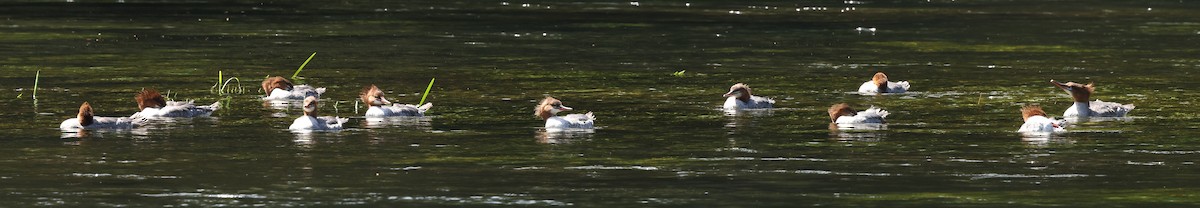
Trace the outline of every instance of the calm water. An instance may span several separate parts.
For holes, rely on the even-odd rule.
[[[1188,1],[643,1],[634,6],[630,1],[327,1],[275,3],[129,2],[64,3],[60,2],[0,3],[0,107],[0,200],[7,206],[295,206],[332,205],[439,206],[506,205],[620,207],[645,205],[686,207],[833,206],[1151,206],[1200,204],[1200,176],[1195,157],[1200,154],[1200,113],[1189,108],[1196,102],[1193,72],[1200,68],[1200,3]],[[102,116],[128,116],[137,110],[132,98],[142,87],[170,91],[172,99],[228,103],[210,118],[179,119],[126,131],[98,131],[84,135],[64,134],[55,127],[88,100]],[[1051,79],[1097,83],[1094,99],[1137,104],[1130,120],[1081,123],[1069,133],[1040,140],[1013,133],[1020,125],[1019,106],[1038,102],[1056,116],[1072,104],[1068,95],[1045,82]],[[301,74],[301,82],[327,88],[322,114],[353,117],[349,131],[300,135],[285,130],[300,110],[264,108],[257,85],[266,75],[290,75],[313,51],[318,53]],[[428,99],[436,104],[427,118],[394,121],[383,127],[368,125],[353,108],[358,91],[366,84],[379,84],[393,101],[416,103],[430,78],[438,78]],[[578,110],[596,112],[600,128],[591,133],[546,134],[531,111],[536,101],[550,94]],[[844,101],[860,109],[874,104],[892,112],[886,131],[830,132],[826,107]],[[778,110],[729,117],[717,109],[729,85],[748,82],[756,94],[776,98]],[[877,71],[886,71],[892,79],[912,81],[912,93],[869,97],[850,92]],[[211,91],[219,73],[239,79],[244,92],[223,95]],[[36,101],[31,99],[35,72],[41,71]]]

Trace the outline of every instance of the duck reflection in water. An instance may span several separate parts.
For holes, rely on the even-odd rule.
[[[571,129],[567,130],[557,129],[540,129],[535,134],[535,138],[539,143],[548,144],[569,144],[589,140],[592,138],[595,131],[594,129]]]

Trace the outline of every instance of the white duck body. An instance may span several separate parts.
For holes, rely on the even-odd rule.
[[[1024,133],[1058,133],[1065,132],[1065,121],[1060,120],[1056,120],[1039,115],[1034,115],[1036,116],[1031,116],[1025,120],[1025,123],[1019,128],[1017,132]]]
[[[1060,83],[1050,79],[1050,83],[1063,90],[1073,97],[1073,105],[1063,112],[1063,117],[1068,118],[1101,117],[1124,117],[1136,107],[1131,104],[1123,104],[1112,102],[1105,102],[1098,99],[1094,101],[1088,101],[1095,88],[1093,83],[1086,85],[1072,82],[1064,83]]]
[[[74,131],[86,129],[128,129],[136,127],[143,123],[142,119],[138,119],[129,117],[92,117],[93,123],[87,126],[81,125],[80,120],[76,118],[67,119],[60,124],[60,130],[67,131]]]
[[[318,131],[335,130],[339,130],[343,129],[343,124],[348,122],[348,118],[328,117],[316,117],[304,115],[292,121],[294,122],[289,126],[289,130],[305,130]]]
[[[278,88],[272,89],[268,96],[267,96],[262,99],[266,100],[300,100],[310,96],[318,97],[326,91],[326,88],[315,88],[308,85],[296,85],[290,90],[286,90]]]
[[[595,118],[592,112],[589,112],[585,114],[570,114],[563,116],[556,116],[557,113],[572,110],[572,108],[565,106],[558,100],[552,97],[544,98],[535,109],[534,115],[546,120],[544,127],[548,130],[582,129],[590,129],[594,128]]]
[[[366,117],[381,117],[404,116],[424,116],[425,112],[429,110],[433,105],[431,102],[418,106],[417,105],[392,103],[385,98],[383,92],[375,85],[371,85],[364,88],[360,95],[360,100],[369,106],[365,114]]]
[[[871,81],[866,81],[868,82],[863,83],[858,90],[858,92],[863,93],[905,93],[910,86],[909,82],[905,81],[893,82],[887,82],[886,92],[880,92],[878,85]]]
[[[219,109],[219,102],[215,102],[209,105],[199,106],[194,105],[194,101],[167,101],[165,107],[148,107],[144,108],[139,112],[130,117],[145,117],[149,118],[170,117],[195,117],[210,116],[215,111]]]
[[[885,110],[872,106],[866,110],[858,112],[853,115],[843,115],[838,117],[835,122],[840,125],[847,124],[881,124],[885,123],[885,117],[890,114]]]
[[[303,106],[304,115],[294,120],[288,129],[295,131],[316,131],[339,130],[343,129],[343,125],[349,120],[348,118],[328,117],[317,117],[316,114],[318,103],[318,99],[312,95],[304,99]]]
[[[749,86],[742,83],[737,83],[731,87],[729,92],[723,95],[723,96],[727,97],[723,105],[724,110],[735,110],[758,109],[766,109],[773,108],[774,100],[769,98],[751,95],[751,90]]]
[[[768,109],[773,107],[774,100],[768,98],[757,96],[751,96],[749,100],[745,101],[741,100],[736,97],[728,97],[723,105],[723,108],[728,109],[735,109],[739,110],[750,109]]]
[[[594,124],[595,118],[592,112],[589,112],[585,114],[570,114],[562,116],[553,116],[547,119],[544,127],[548,129],[590,129],[594,128]]]
[[[425,112],[432,106],[432,103],[427,103],[421,106],[417,106],[409,104],[394,104],[390,106],[372,106],[366,111],[365,116],[368,117],[380,117],[403,116],[418,116],[416,117],[424,116]]]
[[[1063,113],[1063,117],[1125,117],[1127,113],[1136,107],[1132,104],[1122,104],[1114,102],[1105,102],[1098,99],[1090,102],[1076,102]]]
[[[81,106],[76,118],[67,119],[60,123],[60,130],[67,132],[75,132],[79,130],[92,129],[128,129],[133,128],[145,123],[145,118],[123,117],[99,117],[93,116],[93,111],[89,103],[84,102]]]
[[[288,100],[302,100],[308,97],[314,97],[318,98],[327,90],[324,88],[317,88],[307,85],[293,85],[288,79],[278,76],[273,77],[269,77],[262,82],[262,88],[267,95],[261,99],[268,100],[275,100],[279,101]]]
[[[901,81],[895,82],[889,81],[886,75],[882,72],[878,72],[873,76],[872,80],[863,83],[858,90],[858,92],[866,94],[889,93],[905,93],[910,87],[909,82],[905,81]]]

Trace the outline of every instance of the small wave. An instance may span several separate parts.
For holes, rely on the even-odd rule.
[[[583,170],[643,170],[648,171],[659,170],[659,168],[650,166],[651,167],[643,166],[611,166],[593,165],[591,166],[585,166],[567,167],[564,169]]]
[[[953,176],[971,177],[971,180],[987,179],[996,178],[1071,178],[1084,177],[1101,176],[1105,175],[1098,175],[1076,174],[1062,174],[1040,175],[1014,174],[985,173],[983,174],[953,174]]]

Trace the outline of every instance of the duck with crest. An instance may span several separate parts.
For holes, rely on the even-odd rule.
[[[142,125],[146,122],[146,118],[136,117],[102,117],[94,116],[94,112],[91,105],[87,102],[84,102],[80,107],[76,118],[73,118],[65,120],[60,124],[60,130],[67,131],[77,131],[87,129],[128,129]]]
[[[266,93],[266,97],[263,97],[264,100],[298,100],[305,99],[310,96],[319,98],[326,90],[326,88],[317,88],[307,85],[295,85],[287,79],[280,76],[276,76],[274,77],[269,77],[262,82],[262,90]]]
[[[552,97],[545,97],[535,109],[534,115],[546,121],[544,127],[547,129],[590,129],[594,127],[595,118],[592,112],[589,112],[585,114],[570,114],[562,116],[555,115],[560,112],[573,110],[571,108],[563,105],[562,102]]]
[[[290,125],[289,129],[295,131],[314,131],[337,130],[341,130],[346,122],[348,122],[348,118],[330,117],[318,117],[317,113],[318,103],[318,98],[311,96],[304,99],[303,106],[304,115],[294,120],[294,122]]]
[[[176,101],[166,101],[164,97],[155,89],[143,89],[134,97],[141,111],[136,113],[132,117],[144,117],[148,118],[169,117],[192,117],[209,116],[215,111],[219,109],[219,102],[215,102],[209,105],[201,106],[196,106],[192,100],[182,102]]]
[[[372,84],[364,88],[360,94],[360,98],[362,102],[366,103],[369,107],[365,114],[366,117],[378,117],[401,116],[424,116],[425,112],[429,110],[433,105],[431,102],[420,105],[402,104],[392,103],[385,98],[383,92],[377,86]]]
[[[910,87],[909,81],[901,81],[895,82],[889,81],[887,75],[882,72],[877,72],[870,81],[863,83],[858,90],[858,92],[863,93],[873,94],[892,93],[902,93],[906,92]]]
[[[1046,133],[1065,132],[1065,129],[1067,122],[1063,120],[1057,120],[1050,118],[1040,106],[1034,105],[1023,106],[1020,110],[1024,121],[1024,123],[1018,130],[1018,132],[1025,133]]]
[[[1050,80],[1051,84],[1065,91],[1072,96],[1074,103],[1064,112],[1063,117],[1071,118],[1092,117],[1124,117],[1127,113],[1136,107],[1132,104],[1123,104],[1112,102],[1105,102],[1098,99],[1094,101],[1088,101],[1095,88],[1093,83],[1083,84],[1072,82],[1062,83]]]
[[[727,110],[761,109],[768,109],[772,108],[775,101],[772,99],[764,97],[752,95],[750,87],[743,83],[737,83],[731,86],[729,91],[723,95],[726,99],[722,107]]]

